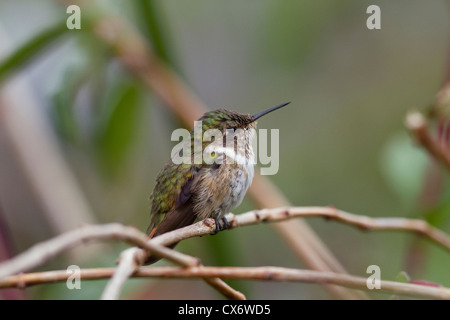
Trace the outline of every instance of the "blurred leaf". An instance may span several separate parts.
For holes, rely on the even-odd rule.
[[[439,205],[428,211],[424,213],[425,219],[426,217],[427,222],[434,226],[438,227],[445,223],[448,219],[450,216],[450,195],[446,195]]]
[[[395,281],[403,283],[410,283],[411,280],[409,276],[405,271],[402,271],[396,276]],[[400,296],[396,294],[393,295],[389,297],[389,300],[405,300],[405,297]]]
[[[158,10],[154,0],[138,0],[135,1],[137,12],[140,18],[141,22],[143,26],[143,32],[147,37],[151,43],[153,47],[153,49],[160,58],[173,67],[174,67],[174,62],[171,56],[171,51],[164,30],[167,30],[167,26],[161,25],[161,14]]]
[[[10,73],[16,71],[20,68],[23,67],[34,58],[36,58],[39,54],[56,40],[68,30],[66,25],[66,21],[61,22],[50,28],[40,33],[24,44],[8,57],[0,63],[0,81],[4,80],[5,77]]]
[[[426,154],[420,149],[412,144],[411,140],[406,134],[402,133],[394,136],[387,142],[381,156],[381,170],[385,177],[388,184],[391,188],[405,205],[411,204],[418,194],[422,186],[425,169],[428,160]]]
[[[73,143],[78,142],[84,132],[80,129],[94,126],[94,132],[99,132],[95,126],[100,124],[96,120],[99,113],[105,97],[105,89],[108,85],[107,80],[107,69],[110,62],[111,50],[90,33],[86,32],[81,32],[77,38],[77,46],[80,59],[78,63],[70,65],[64,72],[59,82],[59,85],[52,98],[53,102],[52,108],[50,109],[53,123],[61,138]],[[81,120],[76,109],[80,107],[89,111],[84,113],[86,116]],[[77,104],[77,98],[82,95],[82,102]],[[78,123],[82,120],[87,123]],[[91,132],[86,132],[89,137]]]
[[[130,83],[120,84],[117,94],[114,98],[115,102],[108,104],[106,108],[106,113],[103,118],[98,141],[98,145],[102,160],[107,170],[112,174],[116,173],[119,168],[123,163],[126,158],[127,153],[132,142],[136,136],[137,122],[139,114],[140,104],[139,90],[135,84]]]
[[[402,271],[397,275],[395,280],[398,282],[407,283],[409,283],[411,279],[410,278],[408,274],[404,271]]]
[[[78,139],[79,131],[78,125],[74,113],[73,106],[74,108],[74,103],[80,82],[80,76],[76,72],[75,68],[71,68],[66,71],[61,82],[61,85],[59,89],[53,97],[53,103],[50,110],[53,123],[60,137],[67,141],[74,142]]]

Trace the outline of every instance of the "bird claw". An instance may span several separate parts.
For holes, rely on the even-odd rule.
[[[222,230],[225,230],[229,228],[230,227],[230,223],[228,221],[224,216],[222,219],[223,223],[223,227]]]
[[[223,218],[219,219],[214,218],[216,228],[214,232],[210,235],[215,235],[221,231],[228,229],[230,226],[229,222],[228,221],[224,216]],[[223,222],[223,224],[220,223],[220,220],[224,221]]]

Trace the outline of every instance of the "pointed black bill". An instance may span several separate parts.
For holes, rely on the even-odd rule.
[[[292,102],[286,102],[281,104],[270,108],[259,113],[252,115],[252,120],[255,121],[261,117],[271,112],[281,108],[291,103]]]

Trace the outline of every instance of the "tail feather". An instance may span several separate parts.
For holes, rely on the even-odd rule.
[[[189,201],[184,204],[171,212],[167,213],[159,225],[153,228],[149,234],[150,239],[171,231],[193,224],[195,222],[196,216],[192,210],[192,201]],[[143,263],[146,265],[151,264],[156,262],[161,259],[155,256],[151,256]],[[179,243],[175,243],[167,247],[172,249]]]

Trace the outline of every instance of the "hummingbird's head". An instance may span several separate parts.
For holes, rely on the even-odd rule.
[[[198,121],[202,121],[202,129],[205,131],[209,129],[217,129],[221,131],[229,129],[249,129],[256,128],[256,120],[265,115],[273,111],[283,107],[289,104],[291,102],[287,102],[268,109],[259,113],[253,115],[249,114],[244,114],[229,110],[225,109],[220,109],[208,112],[203,115]]]
[[[203,132],[209,129],[217,129],[223,131],[229,129],[234,129],[234,130],[246,128],[250,126],[256,126],[250,114],[243,114],[225,109],[219,109],[205,113],[198,121],[202,121]]]
[[[253,153],[251,143],[256,132],[256,121],[261,117],[277,109],[282,108],[291,102],[287,102],[253,115],[249,114],[243,114],[225,109],[220,109],[212,111],[206,113],[197,121],[201,123],[202,130],[196,130],[197,123],[191,131],[191,146],[194,150],[191,156],[195,158],[201,151],[203,157],[203,149],[208,148],[214,152],[206,152],[211,156],[207,162],[215,161],[225,154],[225,162],[228,155],[222,151],[226,149],[230,152],[244,154],[246,161],[253,158]],[[195,145],[200,145],[204,147],[199,150],[195,150]],[[235,151],[230,151],[231,148]],[[234,162],[234,157],[231,157]]]

